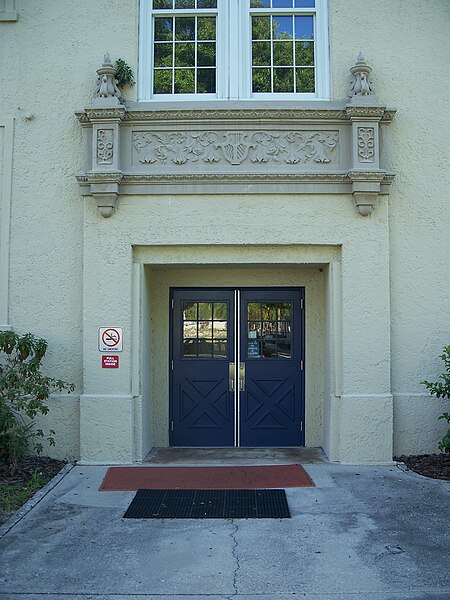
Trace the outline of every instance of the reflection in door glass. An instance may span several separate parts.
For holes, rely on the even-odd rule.
[[[292,358],[292,303],[288,302],[257,303],[253,302],[247,305],[248,326],[247,345],[247,358],[258,359],[256,358],[288,359]]]
[[[183,354],[183,358],[210,358],[227,359],[228,355],[228,303],[224,302],[184,302],[182,310]]]

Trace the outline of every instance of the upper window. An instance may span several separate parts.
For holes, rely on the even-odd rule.
[[[323,99],[329,97],[328,73],[328,49],[326,0],[141,0],[139,100],[216,99]]]

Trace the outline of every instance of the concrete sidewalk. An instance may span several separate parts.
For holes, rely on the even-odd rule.
[[[304,465],[317,487],[286,490],[292,516],[291,520],[123,520],[122,516],[135,492],[97,492],[107,466],[74,466],[13,528],[4,527],[0,547],[0,600],[126,600],[221,600],[235,598],[254,600],[285,600],[289,598],[340,600],[450,600],[449,512],[450,488],[448,483],[424,478],[395,466],[359,467],[317,462]]]

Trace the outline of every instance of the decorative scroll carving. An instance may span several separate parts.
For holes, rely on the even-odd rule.
[[[113,160],[113,147],[114,133],[113,129],[99,129],[97,132],[97,164],[112,164]]]
[[[140,164],[165,164],[169,162],[179,165],[201,161],[208,163],[219,163],[225,161],[234,166],[242,164],[248,159],[253,163],[283,163],[291,165],[312,162],[320,164],[336,162],[335,149],[338,143],[338,131],[332,131],[300,132],[302,131],[278,132],[256,131],[258,132],[232,131],[220,133],[209,131],[200,133],[184,132],[133,132],[133,144],[138,153]]]
[[[359,127],[357,132],[358,150],[358,156],[362,162],[374,162],[374,127]]]

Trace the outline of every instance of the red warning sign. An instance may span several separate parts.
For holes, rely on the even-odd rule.
[[[102,368],[119,368],[119,356],[116,356],[102,355]]]

